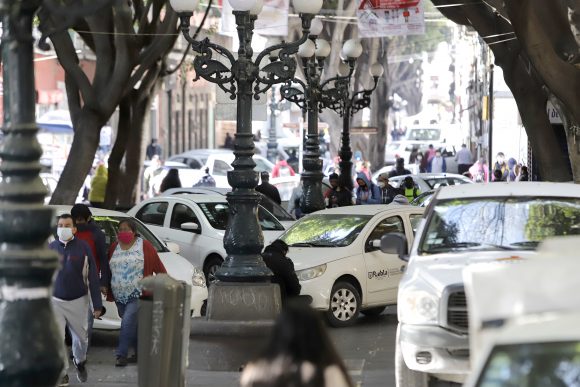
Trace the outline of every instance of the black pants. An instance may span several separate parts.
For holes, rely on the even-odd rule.
[[[460,174],[462,174],[469,171],[470,165],[468,164],[458,164],[458,173]]]

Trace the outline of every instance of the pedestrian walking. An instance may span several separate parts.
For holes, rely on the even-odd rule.
[[[50,243],[49,248],[57,252],[59,256],[60,268],[57,272],[53,287],[52,305],[58,328],[62,336],[64,346],[64,334],[67,326],[71,334],[72,342],[73,363],[76,369],[79,382],[86,382],[88,377],[86,366],[86,359],[88,344],[88,326],[87,311],[89,307],[89,293],[92,301],[94,318],[99,318],[102,313],[102,302],[99,290],[99,283],[96,265],[89,244],[74,236],[77,231],[74,220],[70,214],[64,214],[59,216],[57,224],[57,239]],[[69,378],[66,372],[61,381],[61,386],[68,385]],[[68,357],[65,357],[65,369],[68,369]]]
[[[99,280],[99,285],[102,293],[106,294],[107,285],[110,274],[107,256],[106,237],[104,233],[92,220],[92,213],[87,205],[79,203],[73,206],[71,210],[71,215],[75,223],[77,230],[75,234],[75,238],[85,241],[90,248],[95,261],[97,273]],[[88,320],[88,341],[90,345],[92,330],[94,320],[92,307],[89,307]]]
[[[159,192],[162,193],[169,189],[176,188],[180,188],[182,187],[180,179],[178,170],[175,168],[171,168],[161,182],[160,189],[159,187]]]
[[[301,218],[303,215],[301,208],[300,202],[302,195],[302,181],[300,181],[299,185],[293,189],[290,199],[288,203],[287,211],[291,214],[297,219]]]
[[[216,185],[215,179],[211,176],[208,166],[205,169],[205,175],[192,187],[215,187]]]
[[[378,186],[373,183],[369,181],[364,173],[358,173],[356,181],[358,185],[356,192],[356,205],[365,204],[381,204],[381,192]]]
[[[473,158],[471,152],[467,148],[467,144],[462,144],[461,149],[456,153],[455,159],[458,165],[458,173],[463,174],[468,171],[470,167],[473,163]]]
[[[331,187],[325,191],[324,196],[325,201],[327,208],[333,208],[352,205],[352,192],[347,188],[343,185],[338,174],[332,173],[329,177],[329,182]]]
[[[278,189],[273,185],[269,183],[269,173],[266,171],[262,171],[260,174],[261,180],[261,184],[256,187],[256,191],[257,191],[270,198],[279,205],[281,204],[281,198]]]
[[[403,195],[407,198],[408,202],[410,202],[417,197],[421,193],[420,189],[416,186],[411,176],[408,176],[404,178],[404,180],[402,186]]]
[[[145,169],[144,174],[144,197],[149,198],[156,196],[158,193],[156,187],[158,181],[164,170],[162,161],[158,155],[154,155],[151,160],[150,165]]]
[[[278,160],[272,170],[272,178],[274,178],[286,176],[295,176],[295,172],[293,168],[289,166],[288,162],[282,156],[278,156]]]
[[[389,182],[389,178],[387,173],[383,173],[378,176],[377,181],[378,186],[381,190],[381,204],[390,204],[396,196],[401,194],[403,191],[398,188],[393,187]]]
[[[436,150],[435,155],[428,163],[427,172],[432,173],[445,173],[446,171],[446,162],[445,158],[443,158],[440,150]]]
[[[506,162],[505,161],[505,156],[503,152],[499,152],[496,157],[496,161],[494,165],[493,171],[493,181],[499,180],[500,181],[506,181],[508,177],[509,172],[509,168]],[[500,173],[501,174],[496,174],[495,171],[499,169]]]
[[[229,149],[234,149],[234,140],[232,136],[231,136],[229,132],[228,133],[227,131],[226,136],[224,143],[224,148]]]
[[[388,177],[402,176],[411,174],[411,171],[405,168],[404,162],[404,158],[397,158],[395,168],[388,173]]]
[[[97,168],[94,176],[91,182],[91,188],[89,194],[89,201],[92,207],[101,208],[104,206],[105,197],[108,178],[108,174],[107,169],[103,164],[99,164]]]
[[[489,182],[489,175],[488,166],[486,161],[484,157],[480,157],[478,161],[468,170],[471,175],[473,181],[477,183],[480,182]]]
[[[286,306],[277,318],[267,348],[260,357],[245,367],[240,379],[240,387],[354,387],[343,361],[338,354],[318,313],[308,306],[301,303],[293,303]]]
[[[162,154],[162,150],[160,145],[158,143],[156,138],[152,139],[146,150],[146,156],[148,160],[152,160],[154,156],[158,156],[158,158],[161,158]]]
[[[522,166],[520,170],[520,174],[517,176],[516,181],[528,181],[530,180],[529,177],[528,167],[526,166]]]
[[[507,176],[506,181],[510,182],[514,182],[519,174],[517,168],[518,168],[517,161],[513,158],[509,158],[508,161],[508,172]]]
[[[296,150],[291,150],[289,154],[289,156],[287,160],[286,160],[288,164],[294,171],[298,171],[299,169],[299,157],[298,159]]]
[[[118,346],[116,352],[116,367],[124,367],[129,362],[136,362],[137,346],[138,312],[138,300],[141,294],[140,280],[153,274],[166,273],[166,269],[160,259],[154,246],[137,234],[136,224],[130,219],[124,219],[119,222],[117,237],[117,241],[112,244],[109,253],[109,264],[111,272],[111,277],[107,292],[107,300],[116,303],[118,314],[122,318]],[[136,354],[129,359],[128,354],[132,347]]]
[[[273,272],[273,276],[271,282],[279,285],[283,306],[287,300],[298,297],[300,294],[301,286],[295,271],[293,263],[290,259],[286,257],[288,250],[288,246],[283,240],[275,240],[265,248],[262,254],[263,259],[267,267]]]

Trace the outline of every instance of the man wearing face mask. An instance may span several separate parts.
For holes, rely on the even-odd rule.
[[[440,150],[437,150],[434,157],[430,160],[428,164],[427,171],[430,173],[445,173],[446,171],[446,162],[444,158],[442,157],[441,152]]]
[[[102,313],[102,303],[99,288],[99,280],[95,262],[90,248],[86,242],[74,237],[76,230],[74,220],[70,214],[64,214],[58,217],[57,231],[58,239],[50,243],[49,247],[58,253],[61,264],[54,283],[52,302],[55,315],[59,328],[63,336],[63,344],[65,327],[69,327],[72,339],[73,363],[77,371],[77,377],[80,382],[87,382],[87,371],[85,366],[88,343],[88,324],[86,312],[89,307],[89,291],[91,296],[94,317],[99,318]],[[66,373],[60,385],[68,385],[68,377]]]
[[[401,190],[390,185],[388,175],[387,173],[382,173],[377,179],[378,186],[381,190],[381,202],[384,204],[390,204],[397,195],[402,194],[402,190]]]

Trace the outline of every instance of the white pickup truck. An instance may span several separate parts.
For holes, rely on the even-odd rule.
[[[433,379],[462,383],[470,370],[468,304],[462,274],[464,268],[479,262],[508,261],[533,257],[538,243],[545,238],[553,236],[580,234],[580,185],[561,183],[522,183],[467,184],[440,188],[426,212],[419,227],[409,256],[404,256],[406,241],[403,235],[389,234],[384,237],[381,248],[384,252],[397,251],[402,259],[409,262],[399,286],[398,301],[398,320],[395,360],[396,386],[401,387],[424,387]]]

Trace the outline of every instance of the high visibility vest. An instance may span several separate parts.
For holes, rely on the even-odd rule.
[[[405,197],[407,198],[410,203],[414,198],[418,197],[417,196],[417,189],[416,187],[410,188],[406,188],[405,186],[404,193]]]

